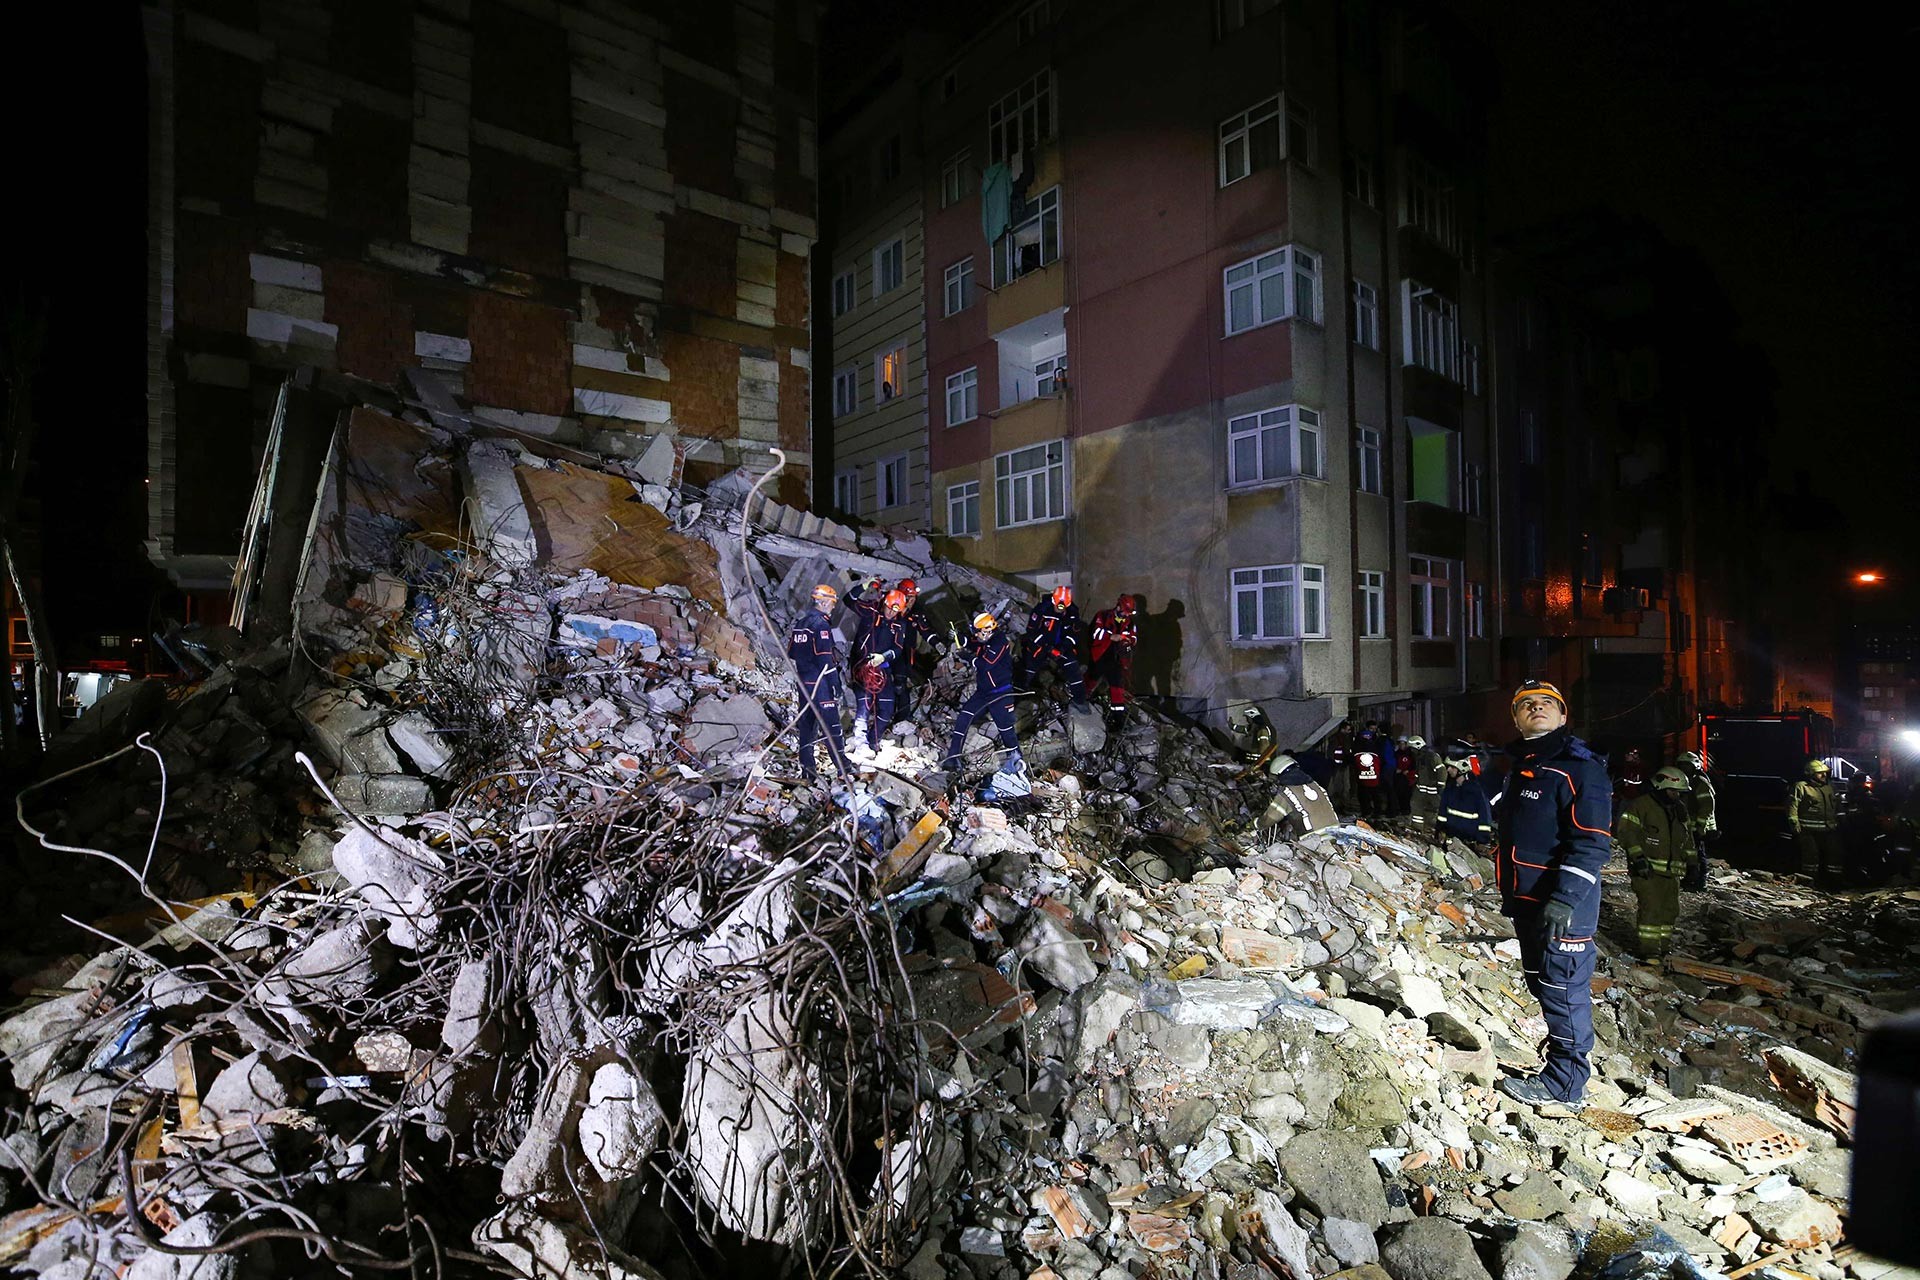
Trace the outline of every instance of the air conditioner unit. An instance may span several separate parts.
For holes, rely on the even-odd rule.
[[[1645,610],[1651,607],[1652,600],[1650,591],[1642,587],[1632,587],[1614,586],[1603,591],[1602,606],[1607,612],[1617,614],[1629,611]]]

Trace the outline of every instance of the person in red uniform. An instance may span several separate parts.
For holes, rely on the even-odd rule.
[[[1361,814],[1368,818],[1378,820],[1387,816],[1390,784],[1386,759],[1368,735],[1362,735],[1355,747],[1352,758],[1353,775]]]
[[[1014,676],[1016,689],[1029,690],[1042,669],[1056,665],[1066,682],[1074,710],[1087,710],[1088,701],[1079,658],[1081,620],[1069,586],[1060,585],[1033,607],[1021,645]]]
[[[1133,652],[1138,642],[1137,599],[1129,594],[1121,594],[1113,608],[1095,614],[1092,627],[1090,675],[1106,680],[1109,707],[1108,722],[1110,730],[1117,730],[1124,721],[1130,698],[1130,678]]]
[[[931,640],[935,632],[933,620],[917,601],[919,591],[914,578],[904,578],[894,587],[906,601],[904,617],[908,635],[908,646],[900,660],[894,664],[895,719],[904,721],[912,717],[916,683],[924,682],[928,675],[919,667],[918,656],[922,642]]]
[[[1638,747],[1627,749],[1622,758],[1619,776],[1612,781],[1613,813],[1621,813],[1636,798],[1647,793],[1649,786],[1645,771],[1643,753]]]

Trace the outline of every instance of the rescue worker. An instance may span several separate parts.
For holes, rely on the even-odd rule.
[[[860,698],[861,714],[856,717],[856,732],[864,726],[865,737],[857,736],[851,753],[854,759],[869,758],[878,752],[883,739],[894,720],[897,688],[902,682],[897,673],[903,671],[911,640],[905,616],[906,602],[904,594],[895,589],[884,596],[881,613],[856,646],[854,680]]]
[[[1404,740],[1413,780],[1409,819],[1425,835],[1435,835],[1438,830],[1441,807],[1440,796],[1442,781],[1442,756],[1430,748],[1422,736],[1413,735]]]
[[[1677,764],[1689,783],[1690,828],[1693,833],[1697,856],[1697,867],[1683,887],[1696,890],[1704,888],[1709,861],[1708,850],[1710,843],[1717,838],[1717,795],[1706,770],[1704,758],[1700,752],[1691,750],[1680,754]]]
[[[1635,953],[1643,960],[1655,960],[1666,955],[1679,914],[1682,881],[1690,877],[1697,857],[1693,833],[1689,783],[1681,769],[1669,765],[1654,772],[1649,791],[1635,798],[1618,817],[1618,839],[1626,858],[1637,902]]]
[[[1016,687],[1023,691],[1030,689],[1034,680],[1043,669],[1056,665],[1065,681],[1074,710],[1088,710],[1088,702],[1079,657],[1081,621],[1070,587],[1061,584],[1032,608],[1021,648],[1021,655],[1014,676]]]
[[[1008,756],[1001,770],[1017,770],[1021,765],[1012,709],[1012,642],[997,635],[998,623],[991,613],[982,612],[973,619],[971,637],[958,641],[957,653],[973,668],[976,676],[976,689],[959,708],[951,733],[943,766],[950,775],[960,768],[962,750],[972,723],[985,710],[998,728]]]
[[[1613,783],[1613,804],[1616,815],[1624,812],[1627,805],[1647,791],[1648,785],[1644,770],[1644,758],[1640,748],[1628,748],[1622,757],[1620,774]]]
[[[1567,703],[1556,687],[1544,681],[1527,680],[1512,695],[1512,717],[1522,737],[1511,745],[1512,767],[1493,805],[1496,821],[1495,865],[1503,912],[1513,920],[1527,986],[1540,1004],[1548,1030],[1543,1069],[1536,1075],[1503,1079],[1499,1089],[1514,1099],[1534,1105],[1579,1103],[1590,1075],[1588,1058],[1593,1046],[1591,982],[1595,965],[1594,941],[1600,909],[1600,872],[1610,856],[1610,795],[1606,762],[1567,729]]]
[[[1389,786],[1386,761],[1376,742],[1364,733],[1353,754],[1352,766],[1361,815],[1377,821],[1385,817],[1388,809]]]
[[[1339,819],[1326,792],[1309,773],[1288,754],[1276,753],[1266,763],[1266,773],[1277,789],[1257,825],[1264,839],[1294,839],[1309,832],[1338,824]]]
[[[917,656],[923,642],[930,642],[934,634],[934,621],[918,601],[919,590],[914,578],[903,578],[894,588],[905,598],[906,610],[904,615],[908,636],[908,646],[894,669],[895,720],[911,719],[916,684],[925,679],[925,673],[918,667]]]
[[[1417,769],[1414,753],[1404,736],[1393,742],[1395,750],[1395,765],[1389,776],[1392,786],[1393,814],[1411,816]]]
[[[1121,594],[1113,608],[1100,611],[1093,619],[1090,653],[1089,676],[1105,679],[1109,709],[1107,718],[1110,731],[1117,731],[1124,721],[1130,698],[1130,679],[1133,653],[1138,644],[1137,599],[1129,594]]]
[[[831,585],[817,584],[812,594],[812,608],[796,619],[790,631],[789,656],[794,663],[802,686],[802,704],[799,717],[799,756],[803,778],[810,783],[817,778],[814,749],[816,739],[824,737],[831,761],[841,775],[850,775],[840,716],[841,676],[835,644],[836,633],[829,619],[839,597]]]
[[[886,589],[883,578],[876,576],[848,590],[844,602],[855,614],[856,628],[853,640],[856,651],[865,637],[866,632],[881,616]]]
[[[1355,805],[1353,767],[1353,747],[1350,727],[1343,723],[1335,733],[1329,745],[1329,757],[1332,769],[1329,786],[1330,796],[1337,810],[1344,812],[1353,812]]]
[[[1830,783],[1831,768],[1824,760],[1812,759],[1805,766],[1805,778],[1794,786],[1788,805],[1787,818],[1799,848],[1802,873],[1817,883],[1827,878],[1829,863],[1837,873],[1842,865],[1838,799]]]
[[[1485,792],[1471,772],[1471,758],[1454,756],[1444,762],[1445,781],[1440,793],[1440,824],[1445,833],[1475,848],[1482,848],[1492,841],[1494,830],[1492,814]]]
[[[1236,726],[1229,718],[1229,728],[1236,730],[1245,741],[1242,749],[1249,762],[1247,767],[1236,777],[1245,778],[1264,766],[1275,754],[1277,749],[1276,736],[1272,724],[1258,706],[1250,705],[1244,709],[1242,721]]]

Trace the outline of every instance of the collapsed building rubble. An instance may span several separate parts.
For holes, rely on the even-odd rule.
[[[55,857],[144,893],[143,909],[83,926],[94,950],[40,967],[0,1035],[11,1082],[0,1262],[46,1276],[279,1275],[316,1271],[631,1277],[733,1274],[753,1265],[905,1275],[1110,1280],[1133,1276],[1568,1277],[1573,1273],[1894,1276],[1844,1243],[1852,1055],[1862,1030],[1911,999],[1916,893],[1839,900],[1726,871],[1694,904],[1667,970],[1610,960],[1596,984],[1597,1076],[1583,1108],[1535,1113],[1491,1088],[1504,1071],[1532,1069],[1542,1031],[1485,863],[1470,850],[1348,824],[1270,840],[1235,755],[1200,731],[1139,706],[1112,736],[1043,695],[1020,701],[1032,793],[1001,805],[964,799],[997,768],[994,745],[976,737],[960,778],[936,770],[967,675],[946,665],[857,782],[799,787],[787,731],[799,710],[776,631],[817,582],[913,575],[944,620],[1028,596],[901,535],[849,529],[765,500],[746,473],[691,484],[670,444],[612,463],[376,398],[350,407],[307,466],[266,467],[238,591],[252,617],[189,696],[148,716],[143,736],[23,794],[20,818]],[[1630,920],[1624,877],[1608,876],[1610,917]]]

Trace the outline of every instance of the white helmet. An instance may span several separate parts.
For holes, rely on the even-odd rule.
[[[1418,735],[1412,735],[1404,739],[1404,745],[1413,750],[1419,750],[1424,749],[1427,745],[1426,740],[1422,737]]]

